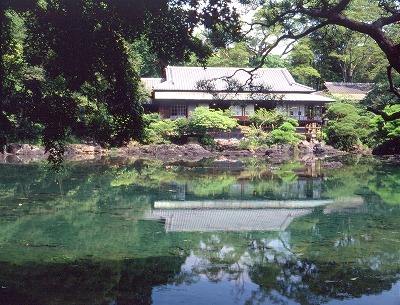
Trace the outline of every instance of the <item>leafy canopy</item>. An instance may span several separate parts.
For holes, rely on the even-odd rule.
[[[294,0],[282,0],[256,1],[240,0],[245,5],[257,3],[263,6],[258,13],[257,18],[251,25],[250,32],[256,28],[270,29],[272,31],[279,29],[280,31],[275,40],[271,42],[263,54],[265,58],[271,50],[284,40],[298,40],[330,25],[339,26],[366,36],[372,39],[385,55],[387,62],[387,75],[389,83],[389,90],[400,99],[400,93],[392,78],[392,69],[400,74],[400,1],[386,0],[375,1],[361,0]],[[400,118],[400,112],[388,116],[380,109],[371,108],[370,110],[382,115],[385,120],[390,120]]]
[[[51,154],[52,162],[61,162],[64,146],[69,137],[76,137],[81,140],[95,141],[106,146],[122,146],[132,139],[140,139],[143,133],[142,108],[144,93],[140,83],[141,68],[147,75],[154,75],[154,61],[160,67],[186,61],[194,54],[202,64],[211,53],[212,48],[194,35],[194,30],[201,25],[213,38],[211,42],[219,45],[232,43],[240,38],[240,25],[238,15],[227,0],[156,0],[152,1],[138,0],[125,1],[113,0],[5,0],[0,3],[0,37],[2,42],[0,46],[0,148],[10,142],[28,140],[42,142]],[[151,58],[153,66],[149,64]]]

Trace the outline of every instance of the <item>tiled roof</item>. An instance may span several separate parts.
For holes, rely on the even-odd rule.
[[[144,84],[146,88],[147,89],[151,91],[152,90],[157,86],[166,80],[163,78],[141,78],[141,80]]]
[[[212,81],[214,91],[224,91],[228,89],[226,78],[243,85],[250,80],[252,68],[232,68],[210,67],[205,68],[201,67],[190,67],[170,66],[166,68],[166,81],[154,87],[155,90],[178,91],[201,91],[198,85],[200,81]],[[259,68],[253,72],[252,86],[262,86],[273,92],[285,92],[292,93],[301,92],[306,93],[314,91],[313,88],[297,83],[287,69],[283,68]],[[244,92],[250,89],[245,87]]]
[[[334,82],[325,82],[325,85],[329,93],[334,94],[367,94],[369,91],[373,89],[374,85],[373,83],[354,83]]]

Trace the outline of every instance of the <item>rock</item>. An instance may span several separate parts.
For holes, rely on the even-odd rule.
[[[281,144],[283,145],[274,145],[266,149],[264,153],[270,163],[281,163],[289,159],[293,158],[295,154],[295,150],[293,146],[285,144]]]
[[[240,150],[239,147],[240,140],[236,139],[229,139],[231,140],[223,139],[215,139],[216,149],[218,151],[227,151],[227,150],[231,151]]]
[[[314,150],[313,150],[316,145],[314,143],[303,140],[298,144],[298,148],[301,154],[313,154]]]
[[[334,148],[334,147],[321,143],[317,143],[313,145],[312,150],[313,155],[317,157],[329,157],[340,156],[346,154],[345,152],[339,150]]]
[[[324,162],[320,165],[324,168],[329,169],[339,168],[343,166],[343,163],[337,161],[333,161],[331,162]]]
[[[68,155],[91,155],[104,153],[108,152],[99,145],[79,144],[78,144],[71,144],[65,147],[65,154]]]
[[[138,150],[131,150],[129,154],[133,156],[146,158],[157,159],[164,161],[198,161],[204,158],[214,157],[213,153],[203,148],[200,144],[191,143],[183,145],[169,144],[162,144],[156,145],[154,144],[141,146]]]
[[[21,144],[13,143],[6,146],[6,153],[16,155],[32,156],[35,155],[35,156],[40,155],[45,155],[45,150],[43,147],[27,144]]]
[[[318,143],[312,143],[305,141],[299,142],[298,149],[290,145],[276,145],[269,147],[259,147],[252,149],[240,149],[237,141],[226,141],[221,140],[216,152],[206,148],[197,143],[190,143],[182,145],[170,144],[160,144],[140,145],[134,142],[130,143],[126,146],[115,149],[108,150],[95,143],[75,144],[71,144],[65,147],[65,154],[64,156],[66,160],[82,160],[95,159],[105,155],[129,156],[137,158],[150,159],[156,159],[167,162],[184,161],[192,162],[199,161],[205,158],[218,158],[230,161],[237,161],[244,158],[257,158],[266,159],[271,163],[277,164],[296,157],[300,160],[306,162],[313,162],[315,158],[337,156],[344,153],[329,146]],[[26,144],[18,144],[14,143],[7,146],[5,155],[20,156],[33,156],[42,160],[46,159],[48,155],[42,147]]]

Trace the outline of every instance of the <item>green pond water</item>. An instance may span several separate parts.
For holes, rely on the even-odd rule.
[[[337,305],[400,304],[400,162],[358,158],[341,161],[346,165],[336,169],[327,169],[320,163],[306,165],[299,163],[272,165],[262,160],[251,160],[240,162],[206,162],[189,164],[166,164],[150,161],[110,158],[93,162],[66,163],[64,170],[58,173],[50,171],[45,163],[25,164],[0,164],[0,304],[246,304],[333,304]]]

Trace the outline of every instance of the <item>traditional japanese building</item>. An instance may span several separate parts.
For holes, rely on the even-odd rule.
[[[165,70],[165,78],[143,78],[142,80],[151,92],[151,109],[160,113],[161,117],[173,119],[183,117],[190,117],[190,112],[199,106],[204,106],[217,109],[231,109],[233,117],[237,118],[240,122],[245,123],[254,113],[259,108],[273,109],[277,108],[285,112],[288,117],[298,120],[301,126],[314,122],[320,124],[322,123],[322,116],[325,110],[325,104],[334,100],[317,93],[313,88],[297,83],[286,68],[263,68],[255,69],[249,68],[191,67],[169,66]]]
[[[324,84],[326,88],[325,92],[342,101],[361,100],[366,97],[367,94],[374,88],[375,84],[371,83],[355,83],[333,82],[325,82]]]

